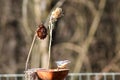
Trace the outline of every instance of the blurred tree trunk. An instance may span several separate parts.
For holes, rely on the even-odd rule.
[[[46,17],[48,14],[48,8],[50,4],[50,1],[46,0],[29,0],[28,3],[27,10],[28,8],[27,14],[28,18],[27,16],[28,20],[27,18],[28,25],[31,27],[31,31],[34,32],[31,34],[35,34],[35,32],[38,26],[39,25],[44,21],[45,23],[45,19],[48,17]],[[48,51],[48,38],[47,38],[43,40],[41,40],[37,38],[37,41],[36,39],[35,43],[31,56],[31,61],[30,59],[31,63],[31,68],[40,67],[45,68],[47,67]]]
[[[22,68],[24,67],[19,67],[19,66],[24,64],[20,62],[23,61],[21,60],[25,61],[23,60],[25,59],[20,56],[23,56],[25,51],[24,50],[25,45],[23,44],[24,42],[24,38],[22,34],[21,34],[22,32],[20,28],[19,29],[20,25],[20,15],[21,9],[20,11],[21,3],[23,3],[19,0],[17,1],[13,0],[9,0],[5,1],[6,0],[1,0],[0,5],[0,64],[1,62],[0,66],[1,70],[0,68],[0,73],[16,73]],[[18,47],[19,44],[19,49]],[[22,60],[20,59],[22,58]],[[19,5],[16,5],[17,4]]]

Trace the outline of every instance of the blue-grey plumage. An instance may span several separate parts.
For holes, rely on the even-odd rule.
[[[67,64],[71,62],[72,61],[66,60],[62,60],[64,61],[56,61],[57,67],[60,68],[66,68]]]

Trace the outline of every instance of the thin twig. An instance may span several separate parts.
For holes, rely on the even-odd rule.
[[[30,57],[32,49],[33,49],[34,43],[36,39],[36,33],[33,38],[31,46],[28,54],[25,67],[25,72],[28,68],[28,64]]]

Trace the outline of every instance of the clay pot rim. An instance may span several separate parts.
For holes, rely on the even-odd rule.
[[[69,69],[45,69],[41,68],[43,69],[38,69],[37,72],[39,71],[46,72],[60,72],[65,71],[69,71]]]

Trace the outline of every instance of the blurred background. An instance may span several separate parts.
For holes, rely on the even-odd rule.
[[[32,40],[38,25],[42,22],[45,23],[49,17],[48,16],[54,6],[58,7],[61,6],[63,10],[64,14],[64,16],[58,20],[53,31],[52,49],[51,60],[51,68],[56,68],[56,66],[55,61],[60,60],[69,60],[72,62],[67,66],[70,70],[70,72],[78,72],[76,73],[83,72],[119,72],[120,70],[120,1],[118,0],[0,0],[0,73],[24,73],[25,64]],[[29,63],[29,68],[46,68],[47,64],[48,56],[48,46],[49,36],[47,36],[47,38],[43,40],[41,40],[38,38],[36,39],[31,55]],[[63,5],[61,5],[57,3],[61,3]]]

